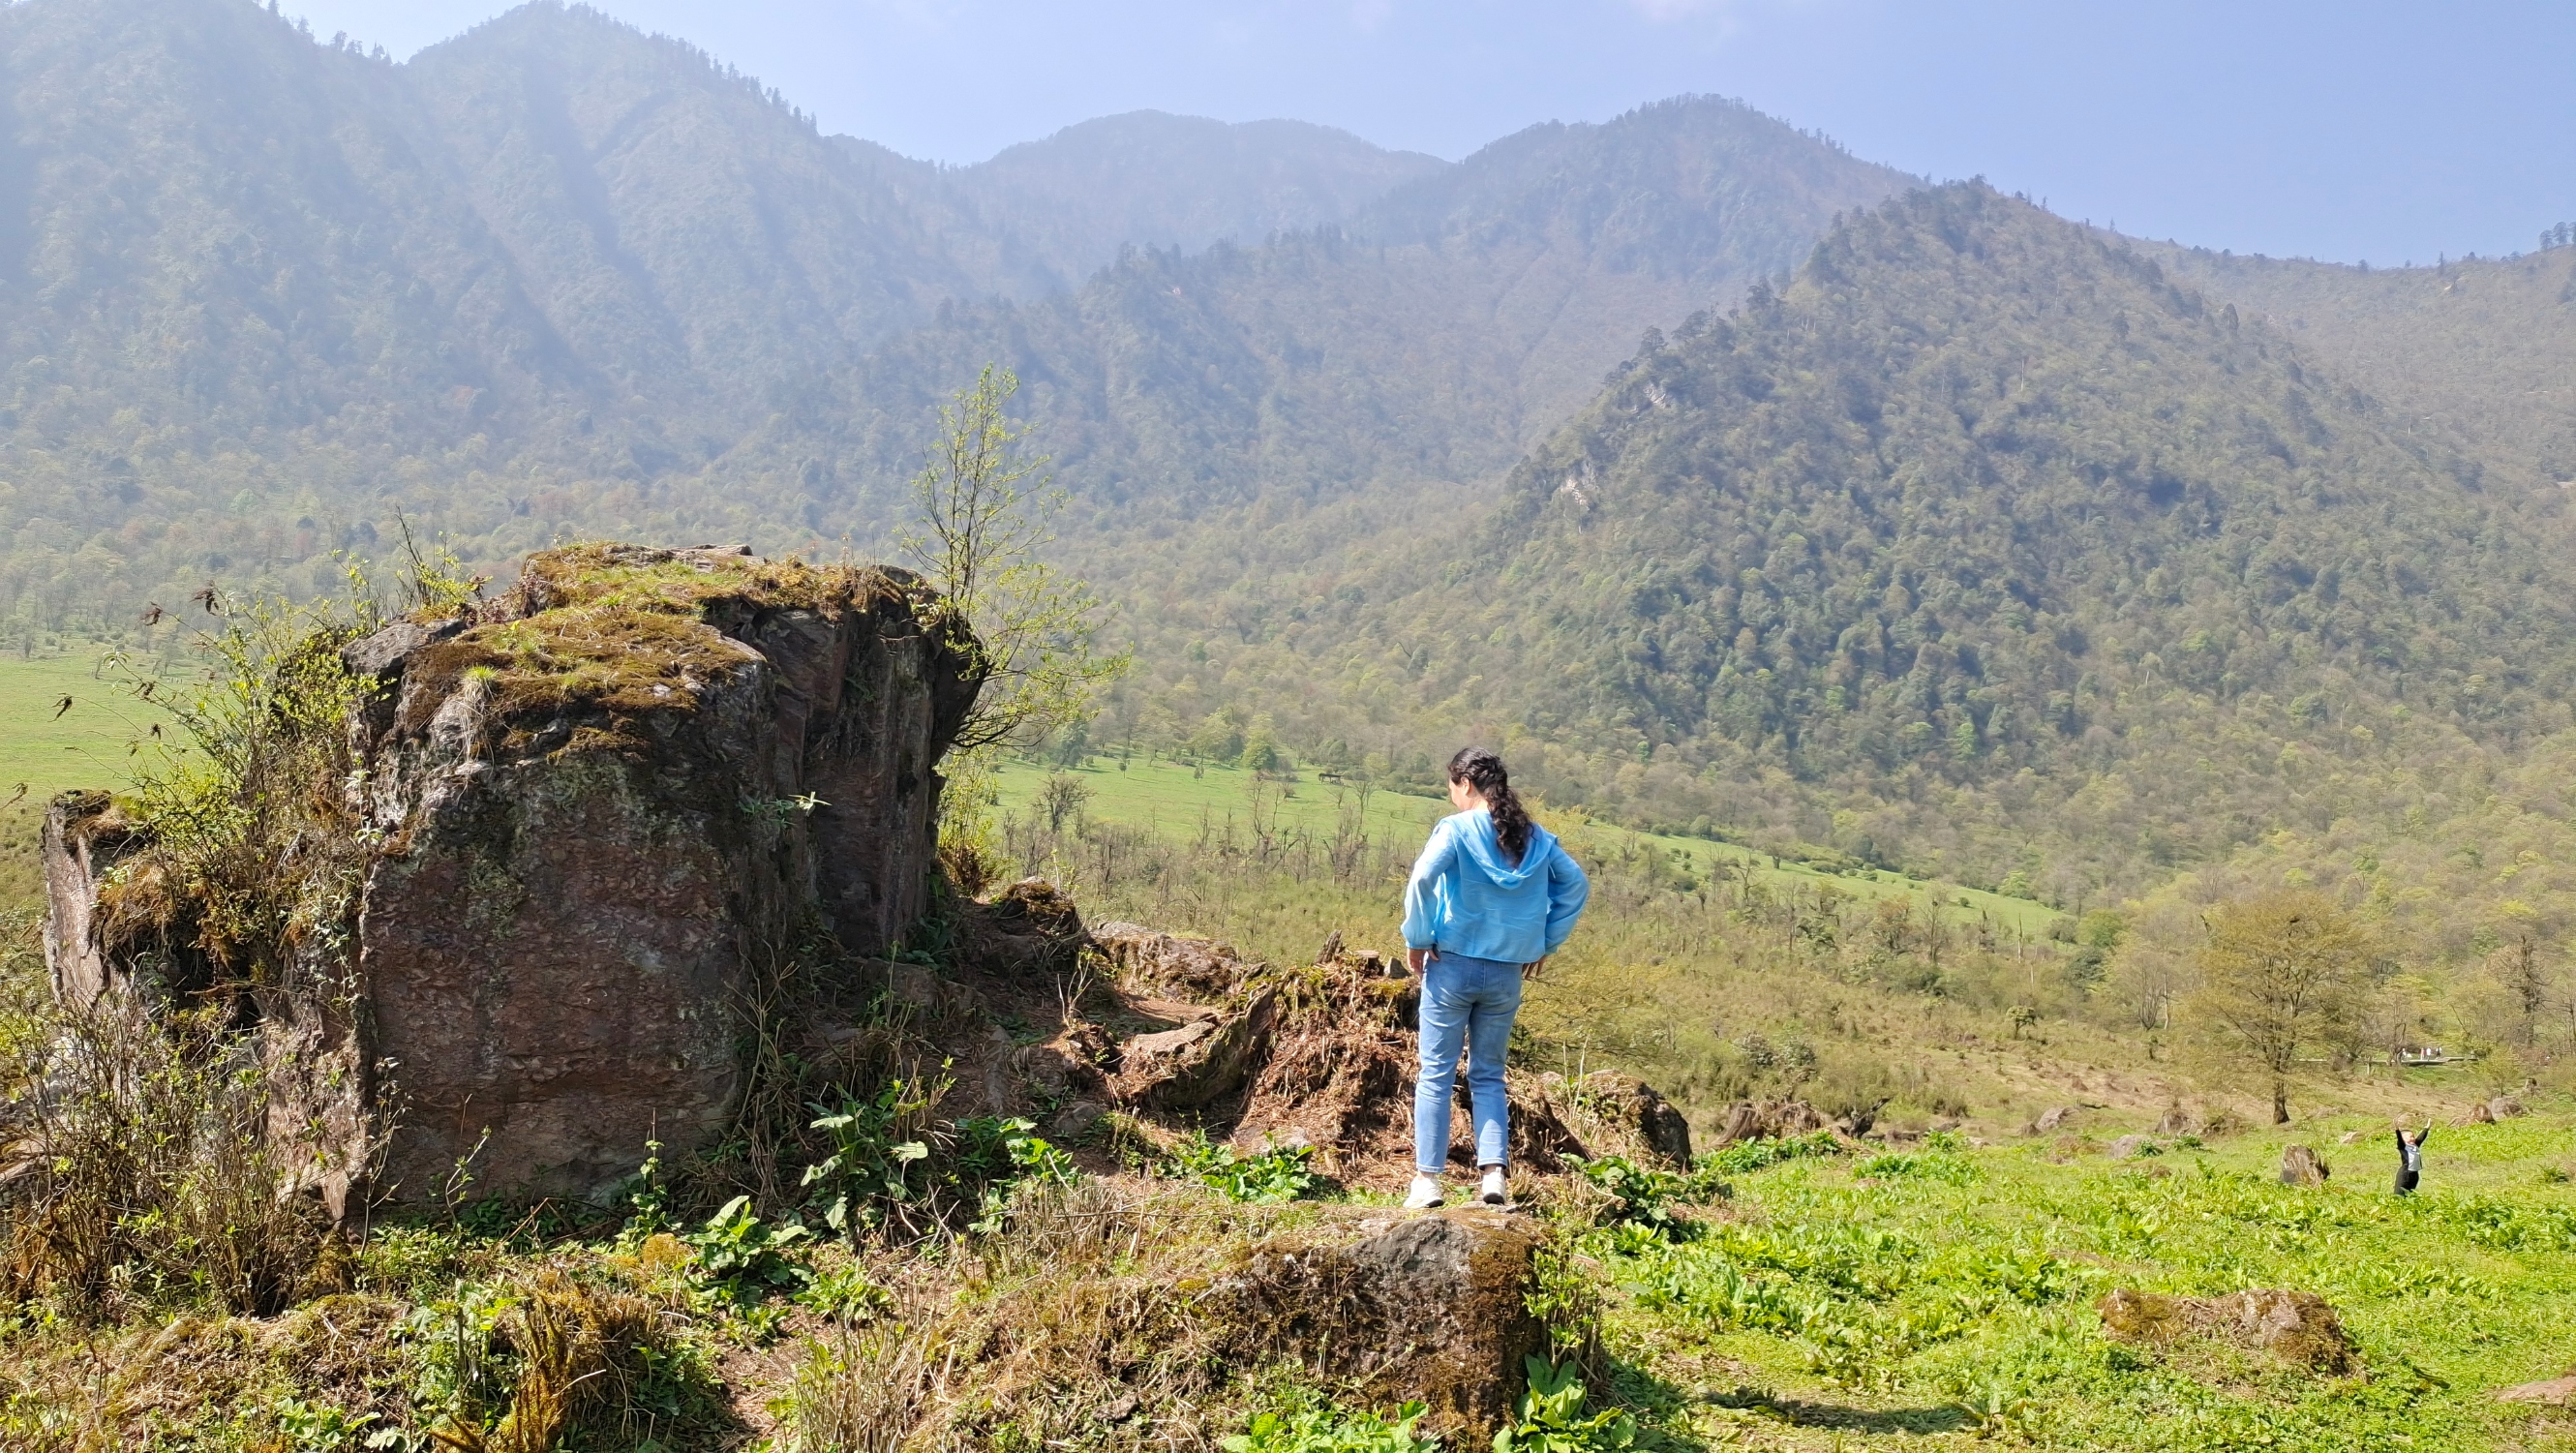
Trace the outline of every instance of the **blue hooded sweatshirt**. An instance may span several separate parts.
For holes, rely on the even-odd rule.
[[[1407,882],[1402,933],[1408,948],[1434,948],[1464,956],[1517,963],[1532,962],[1555,952],[1570,935],[1588,897],[1588,880],[1550,832],[1534,824],[1519,863],[1510,863],[1497,838],[1489,812],[1481,808],[1443,818],[1435,827]]]

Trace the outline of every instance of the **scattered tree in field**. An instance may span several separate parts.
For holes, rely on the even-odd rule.
[[[2528,1046],[2536,1037],[2539,1017],[2545,1004],[2547,984],[2531,933],[2525,932],[2503,954],[2504,981],[2513,994],[2521,1015],[2520,1034],[2522,1042]]]
[[[2198,956],[2200,987],[2184,1005],[2187,1020],[2218,1057],[2256,1069],[2270,1084],[2274,1123],[2288,1123],[2289,1082],[2302,1060],[2321,1050],[2349,1045],[2357,1029],[2366,994],[2371,943],[2366,931],[2327,897],[2290,889],[2222,905],[2207,914],[2208,937]]]
[[[1100,690],[1126,669],[1128,658],[1099,651],[1104,604],[1086,583],[1058,572],[1038,557],[1054,537],[1050,522],[1067,498],[1049,485],[1049,457],[1024,453],[1028,433],[1004,412],[1019,383],[1009,370],[987,364],[975,384],[940,409],[941,435],[913,486],[917,517],[898,545],[946,599],[947,608],[973,629],[973,671],[984,685],[954,748],[967,752],[1008,742],[1023,745],[1089,717]]]
[[[1092,795],[1091,789],[1070,773],[1059,772],[1049,776],[1042,785],[1038,803],[1038,814],[1044,818],[1050,833],[1061,835],[1067,826],[1078,819],[1085,805]]]

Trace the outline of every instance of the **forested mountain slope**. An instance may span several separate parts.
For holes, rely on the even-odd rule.
[[[817,131],[786,102],[687,46],[541,0],[399,65],[313,38],[248,0],[34,0],[0,14],[0,106],[19,205],[0,232],[0,330],[13,350],[0,417],[0,626],[20,644],[42,629],[96,635],[212,580],[315,590],[336,577],[333,549],[372,550],[395,509],[490,564],[567,534],[747,539],[767,549],[871,547],[891,528],[935,405],[990,359],[1016,364],[1091,543],[1078,562],[1113,574],[1132,564],[1115,546],[1270,493],[1293,499],[1492,480],[1582,399],[1643,328],[1729,298],[1752,275],[1789,266],[1837,211],[1885,196],[1904,181],[1727,102],[1674,102],[1601,126],[1536,128],[1456,167],[1385,152],[1321,128],[1112,117],[967,170],[932,167]],[[1075,293],[1064,272],[1127,225],[1171,237],[1347,213],[1350,226],[1204,252],[1134,251]]]
[[[431,122],[421,149],[450,158],[523,282],[584,366],[614,391],[700,412],[716,401],[751,419],[778,383],[840,364],[929,317],[946,298],[1045,288],[1045,268],[936,192],[889,186],[771,94],[678,41],[644,36],[589,9],[529,4],[426,51],[402,69],[403,88]]]
[[[2333,805],[2325,780],[2394,734],[2434,758],[2471,741],[2512,742],[2565,726],[2576,669],[2576,597],[2560,500],[2492,487],[2478,464],[2393,422],[2376,403],[2305,363],[2283,336],[2181,285],[2134,251],[1975,184],[1917,193],[1835,228],[1789,288],[1651,342],[1598,400],[1519,465],[1494,517],[1447,561],[1306,582],[1306,594],[1232,641],[1187,600],[1158,601],[1160,629],[1198,632],[1193,681],[1227,680],[1284,735],[1366,751],[1386,720],[1444,723],[1510,742],[1554,788],[1650,821],[1772,822],[1803,837],[1990,882],[2017,871],[2125,886]]]
[[[1096,532],[1116,537],[1266,497],[1294,506],[1382,490],[1491,479],[1583,402],[1646,328],[1732,301],[1753,279],[1792,268],[1838,213],[1876,203],[1908,182],[1733,102],[1685,97],[1595,125],[1536,127],[1393,192],[1342,228],[1279,236],[1261,247],[1131,253],[1072,295],[1031,305],[961,306],[861,363],[833,396],[817,395],[725,467],[772,480],[822,527],[868,529],[917,458],[936,402],[989,359],[1015,367],[1027,388],[1022,401]]]
[[[554,4],[530,6],[403,67],[326,44],[247,0],[39,0],[0,12],[0,118],[7,126],[10,205],[0,235],[0,326],[10,370],[1,403],[0,618],[94,633],[211,579],[315,589],[337,575],[329,551],[369,545],[398,506],[436,530],[460,524],[474,554],[502,559],[569,528],[681,526],[690,501],[655,482],[702,466],[768,413],[770,395],[928,317],[944,297],[993,287],[998,264],[953,241],[979,223],[878,185],[786,106],[687,48]]]
[[[2260,318],[2338,374],[2374,395],[2398,427],[2437,436],[2498,467],[2520,484],[2551,488],[2576,479],[2576,247],[2563,246],[2509,259],[2469,259],[2428,268],[2374,269],[2243,256],[2170,246],[2148,249],[2180,277]]]

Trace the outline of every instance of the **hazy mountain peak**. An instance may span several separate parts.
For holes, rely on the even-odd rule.
[[[1802,132],[1739,101],[1712,96],[1686,96],[1642,106],[1603,123],[1544,122],[1495,141],[1451,168],[1393,192],[1353,220],[1353,231],[1388,241],[1490,243],[1512,234],[1581,237],[1617,266],[1656,265],[1653,259],[1687,254],[1704,273],[1734,273],[1802,252],[1818,221],[1836,211],[1870,205],[1921,180],[1853,157],[1836,145]]]
[[[1445,170],[1449,164],[1419,153],[1390,151],[1335,128],[1284,119],[1237,123],[1145,110],[1087,120],[951,174],[996,219],[1041,249],[1071,281],[1113,260],[1122,246],[1202,248],[1221,239],[1255,244],[1271,234],[1335,224],[1396,187]]]

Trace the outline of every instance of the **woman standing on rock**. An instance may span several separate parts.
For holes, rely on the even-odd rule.
[[[1508,1133],[1505,1054],[1525,978],[1532,978],[1571,934],[1588,895],[1588,880],[1553,836],[1533,822],[1510,787],[1504,762],[1490,751],[1462,749],[1448,765],[1449,797],[1458,812],[1437,823],[1407,882],[1403,928],[1409,970],[1423,975],[1419,1020],[1420,1066],[1415,1108],[1416,1175],[1405,1203],[1409,1208],[1440,1207],[1446,1198],[1440,1179],[1451,1136],[1453,1094],[1462,1048],[1466,1050],[1482,1203],[1505,1204]]]

